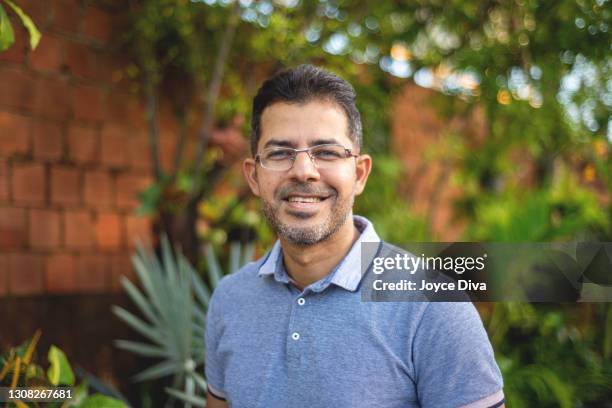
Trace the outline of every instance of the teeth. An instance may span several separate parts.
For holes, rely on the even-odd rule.
[[[288,200],[290,202],[297,202],[310,203],[314,203],[322,201],[321,198],[317,197],[289,197]]]

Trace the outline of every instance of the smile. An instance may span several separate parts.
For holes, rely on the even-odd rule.
[[[288,202],[297,203],[317,203],[322,201],[326,199],[326,198],[310,196],[309,197],[301,196],[291,196],[286,199]]]

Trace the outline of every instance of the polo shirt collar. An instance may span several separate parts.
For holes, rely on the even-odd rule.
[[[347,254],[333,271],[325,277],[307,287],[314,292],[321,292],[332,283],[349,291],[355,291],[357,288],[362,277],[362,242],[377,243],[381,241],[371,222],[362,216],[354,215],[353,222],[361,232],[360,236],[355,242]],[[279,240],[277,240],[264,261],[261,265],[258,273],[260,276],[269,275],[273,275],[275,280],[282,283],[288,284],[290,279],[283,265],[282,258],[282,248]],[[367,254],[367,259],[363,259],[364,264],[369,264],[374,254]]]

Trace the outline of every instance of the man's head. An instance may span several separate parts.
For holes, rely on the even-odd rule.
[[[356,107],[356,94],[354,88],[345,80],[332,73],[312,65],[301,65],[296,68],[285,70],[264,82],[254,99],[252,108],[251,133],[251,152],[255,157],[261,135],[261,120],[264,110],[269,106],[279,102],[283,102],[291,104],[304,104],[313,100],[329,101],[334,103],[343,110],[348,121],[348,135],[358,149],[362,147],[362,127],[360,114]]]
[[[312,245],[326,240],[342,229],[352,231],[352,227],[346,228],[347,222],[351,217],[354,197],[362,192],[371,168],[371,158],[367,155],[360,155],[361,135],[361,125],[358,112],[355,106],[355,93],[350,84],[333,74],[312,66],[301,66],[283,72],[265,82],[259,91],[253,103],[252,139],[252,152],[254,157],[246,159],[243,166],[245,176],[253,193],[261,198],[266,217],[281,239],[296,245]],[[303,150],[322,145],[314,150]],[[293,149],[301,150],[297,154]]]

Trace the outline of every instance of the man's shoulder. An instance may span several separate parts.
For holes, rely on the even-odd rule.
[[[248,263],[235,272],[224,276],[219,282],[213,293],[232,296],[242,292],[252,290],[255,285],[261,280],[258,274],[259,269],[266,257],[265,256],[257,260],[249,263]]]
[[[220,281],[218,286],[216,290],[229,291],[234,290],[238,288],[246,286],[258,277],[258,273],[260,262],[259,260],[248,263],[235,272],[224,276]]]
[[[415,256],[408,251],[398,246],[391,243],[385,241],[381,241],[380,249],[379,252],[379,256],[382,255],[384,256],[388,255],[401,254],[408,254],[412,256]]]

